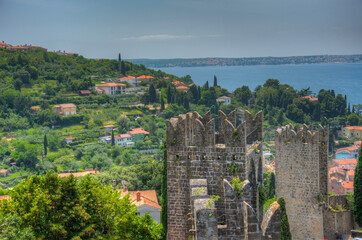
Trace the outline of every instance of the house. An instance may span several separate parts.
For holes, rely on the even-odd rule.
[[[177,86],[176,89],[178,91],[186,92],[190,89],[188,87],[184,86]]]
[[[79,93],[81,96],[89,96],[90,95],[90,91],[88,90],[80,90]]]
[[[0,176],[3,177],[9,177],[10,175],[10,171],[7,169],[1,169],[0,172]]]
[[[75,139],[76,138],[70,137],[66,137],[65,140],[66,144],[68,144],[72,143]]]
[[[136,86],[137,84],[135,77],[131,76],[127,76],[125,77],[117,79],[121,82],[127,82],[133,86]]]
[[[121,95],[119,94],[124,94],[125,92],[126,85],[121,83],[103,83],[105,84],[96,85],[96,89],[97,93],[101,94],[105,94],[110,96]]]
[[[30,107],[30,111],[34,114],[36,114],[40,111],[41,107],[37,106],[33,106],[35,107]]]
[[[309,101],[313,102],[318,101],[318,98],[310,96],[301,96],[300,98],[308,99]]]
[[[355,168],[357,164],[357,160],[354,158],[350,158],[348,159],[333,159],[333,163],[334,162],[336,166],[344,168],[342,167],[351,167]]]
[[[113,128],[114,130],[114,125],[105,125],[104,128],[105,132],[112,132]]]
[[[64,116],[68,116],[75,115],[76,113],[76,106],[73,104],[61,104],[57,105],[54,105],[53,107],[60,115]]]
[[[114,136],[115,140],[115,145],[119,145],[123,147],[131,147],[135,145],[133,141],[132,140],[132,136],[129,134],[119,134]]]
[[[6,43],[3,41],[1,42],[0,43],[0,48],[6,48],[11,47],[11,45]]]
[[[338,180],[334,177],[333,176],[329,182],[329,191],[336,194],[343,194],[343,195],[348,193],[351,192],[353,193],[354,192],[353,181],[350,181]]]
[[[348,125],[342,129],[342,132],[343,136],[347,137],[348,138],[357,138],[362,139],[362,127],[360,126],[348,126]]]
[[[185,86],[185,83],[177,80],[175,81],[172,82],[172,83],[175,87],[184,86]]]
[[[151,81],[152,82],[154,78],[155,77],[150,76],[142,75],[138,77],[137,76],[137,80],[146,81]]]
[[[223,105],[227,105],[231,104],[231,97],[223,96],[222,96],[218,98],[217,97],[216,101],[222,103]]]
[[[161,218],[161,207],[158,202],[157,196],[155,190],[133,191],[129,191],[125,189],[121,189],[123,190],[118,190],[122,193],[120,199],[126,196],[127,195],[129,195],[131,203],[132,204],[136,205],[138,209],[137,212],[138,215],[143,216],[147,213],[156,221],[160,224]]]
[[[104,137],[99,137],[99,140],[104,143],[106,144],[110,144],[112,139],[111,140],[111,136],[102,136]]]
[[[68,176],[73,175],[75,177],[79,177],[84,176],[88,174],[94,175],[99,174],[99,170],[98,172],[97,169],[87,169],[83,172],[79,172],[71,173],[70,169],[68,172],[69,173],[62,173],[58,174],[58,177],[70,177]]]
[[[145,137],[149,135],[149,132],[146,131],[142,128],[137,128],[133,129],[127,132],[132,136],[132,141],[135,142],[141,140],[143,141]]]
[[[336,159],[349,158],[354,158],[358,159],[359,150],[361,143],[361,141],[356,141],[354,144],[354,145],[347,147],[337,149],[337,152],[335,156]]]
[[[133,114],[128,114],[125,116],[130,117],[134,117],[132,118],[137,119],[142,117],[145,115],[142,113],[137,113]]]

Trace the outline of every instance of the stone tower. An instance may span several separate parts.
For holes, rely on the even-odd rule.
[[[261,220],[263,215],[262,206],[259,207],[258,196],[258,186],[262,184],[263,165],[262,160],[262,112],[257,113],[254,118],[247,110],[245,113],[244,122],[236,127],[236,111],[231,112],[227,117],[223,112],[219,110],[219,131],[215,133],[215,119],[210,119],[210,112],[206,113],[203,117],[196,112],[192,112],[178,116],[167,121],[167,180],[168,202],[168,239],[174,240],[202,239],[261,239]],[[243,193],[242,197],[237,197],[231,185],[233,177],[239,177],[241,181],[246,180],[242,188]],[[270,231],[271,227],[269,221],[273,216],[272,213],[265,225],[264,231]],[[218,201],[209,201],[212,194],[220,197]]]
[[[325,206],[328,206],[328,147],[329,135],[328,128],[324,128],[320,125],[316,131],[304,125],[302,129],[294,128],[290,125],[278,129],[275,133],[275,141],[276,159],[275,164],[276,186],[276,199],[280,197],[284,197],[286,202],[286,207],[292,235],[294,239],[300,240],[309,239],[323,239],[324,228],[323,215],[325,210]]]

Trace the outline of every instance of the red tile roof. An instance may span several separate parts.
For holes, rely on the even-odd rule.
[[[346,126],[345,128],[352,130],[362,130],[362,127],[360,126]]]
[[[150,76],[142,75],[138,77],[136,78],[138,79],[152,79],[155,77]]]
[[[107,128],[114,127],[114,125],[104,125],[104,128]]]
[[[99,170],[98,172],[95,168],[95,170],[86,170],[83,172],[78,172],[72,173],[70,172],[66,173],[62,173],[58,174],[58,177],[70,177],[68,176],[73,175],[75,177],[86,176],[84,175],[90,174],[94,175],[99,174]]]
[[[76,138],[70,137],[66,137],[65,140],[74,140]]]
[[[131,203],[136,205],[138,207],[145,205],[160,209],[161,209],[161,207],[158,202],[156,192],[155,190],[135,191],[130,191],[118,190],[121,191],[121,197],[125,197],[128,193],[130,196]],[[137,194],[139,194],[139,199],[137,199]]]
[[[96,85],[96,87],[107,87],[122,86],[127,86],[125,84],[119,83],[103,83],[105,84]]]
[[[173,81],[172,84],[177,87],[180,86],[185,86],[185,83],[177,80],[178,81]]]
[[[82,94],[90,94],[90,91],[88,90],[80,90],[79,92]]]
[[[347,181],[342,181],[342,187],[348,189],[353,189],[354,188],[353,185],[353,181],[345,182]]]
[[[175,90],[182,91],[188,91],[189,88],[185,86],[179,86],[175,88],[177,89]]]
[[[333,161],[337,163],[339,165],[357,165],[357,160],[354,158],[351,158],[347,159],[333,159]]]
[[[135,78],[131,76],[125,76],[127,77],[125,77],[117,79],[122,81],[123,80],[134,80]]]
[[[148,135],[150,133],[146,131],[142,128],[134,128],[136,129],[131,129],[133,130],[129,131],[129,134],[133,135],[136,134],[144,134]]]
[[[310,96],[303,96],[300,98],[305,98],[310,100],[311,101],[318,101],[318,98],[317,98]]]
[[[7,169],[2,169],[1,168],[0,173],[6,173],[10,171]]]
[[[76,108],[76,105],[70,103],[68,104],[60,104],[55,106],[60,106],[62,108],[72,107]]]
[[[129,134],[118,134],[120,135],[116,135],[115,138],[120,139],[127,138],[131,138],[131,135]]]

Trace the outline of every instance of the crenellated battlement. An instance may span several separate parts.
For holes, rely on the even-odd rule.
[[[227,115],[223,111],[219,111],[218,132],[215,129],[215,119],[211,119],[211,115],[210,111],[203,116],[196,112],[188,112],[190,113],[180,115],[167,121],[167,141],[168,147],[179,146],[195,146],[200,147],[215,146],[215,144],[223,144],[227,147],[244,146],[247,142],[250,144],[251,139],[261,140],[262,136],[262,112],[257,113],[253,119],[251,112],[245,111],[245,121],[238,126],[236,126],[236,109]]]
[[[324,143],[328,142],[328,140],[329,132],[328,127],[323,127],[319,125],[317,130],[314,130],[313,126],[308,127],[307,125],[303,125],[303,127],[301,128],[297,127],[299,126],[294,127],[290,124],[276,130],[275,134],[275,138],[277,142],[282,142],[287,144],[291,142],[296,143],[296,142],[300,142],[305,144],[314,143]]]

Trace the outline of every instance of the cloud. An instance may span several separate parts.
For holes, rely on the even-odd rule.
[[[179,35],[161,34],[156,34],[154,35],[146,35],[135,37],[129,37],[121,38],[121,40],[125,41],[129,40],[144,41],[154,41],[173,40],[185,40],[197,38],[196,36],[190,35]]]

